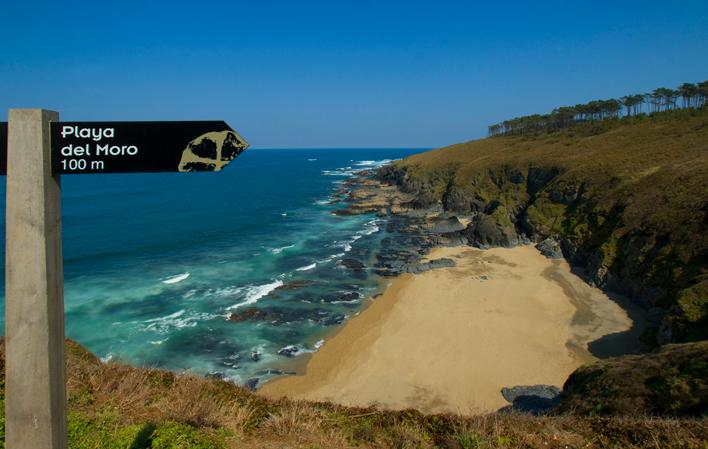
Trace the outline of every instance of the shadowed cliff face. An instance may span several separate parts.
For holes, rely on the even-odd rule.
[[[559,242],[562,253],[571,263],[584,268],[593,284],[629,295],[644,306],[656,320],[655,339],[659,343],[708,339],[708,239],[705,233],[708,225],[708,109],[697,111],[676,111],[626,121],[600,134],[588,135],[571,130],[555,134],[529,138],[507,137],[484,139],[415,155],[379,171],[378,178],[397,185],[405,192],[416,195],[410,206],[420,208],[441,207],[453,213],[471,218],[470,224],[460,233],[478,247],[511,246],[531,240],[537,242],[549,237]]]

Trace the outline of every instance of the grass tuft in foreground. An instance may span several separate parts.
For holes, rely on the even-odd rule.
[[[78,449],[201,448],[306,448],[310,449],[367,448],[564,448],[684,448],[706,449],[708,442],[708,421],[704,419],[677,419],[634,416],[624,417],[586,417],[567,415],[543,417],[515,414],[492,414],[470,417],[447,415],[423,415],[415,411],[386,411],[344,407],[331,404],[284,400],[271,401],[230,383],[150,369],[140,369],[117,363],[104,364],[78,344],[67,341],[70,447]],[[0,347],[0,360],[4,373],[4,347]],[[4,431],[4,414],[0,428]]]

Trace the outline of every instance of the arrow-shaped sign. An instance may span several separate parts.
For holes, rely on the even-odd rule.
[[[157,121],[149,122],[51,122],[51,141],[53,172],[65,174],[211,171],[220,171],[248,147],[248,143],[223,121]],[[0,123],[0,175],[7,174],[7,123]]]

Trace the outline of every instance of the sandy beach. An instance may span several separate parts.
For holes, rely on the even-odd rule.
[[[500,388],[518,385],[550,384],[560,386],[575,368],[595,359],[586,346],[604,335],[626,331],[633,325],[627,313],[598,289],[591,287],[572,272],[564,260],[548,260],[530,245],[508,249],[502,248],[483,250],[467,247],[434,249],[428,259],[453,258],[456,267],[436,269],[418,275],[406,274],[393,279],[383,295],[370,301],[368,307],[328,340],[306,365],[304,374],[279,378],[264,385],[259,391],[265,396],[330,401],[348,405],[365,406],[373,405],[391,409],[415,408],[425,412],[450,412],[470,414],[494,411],[508,404],[500,394]]]

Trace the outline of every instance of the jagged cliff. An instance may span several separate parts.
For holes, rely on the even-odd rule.
[[[380,170],[377,178],[398,185],[403,191],[415,195],[411,207],[441,209],[472,219],[466,229],[460,232],[470,243],[479,246],[512,246],[528,240],[538,242],[550,238],[559,242],[563,255],[573,264],[584,268],[593,284],[626,294],[644,305],[657,320],[655,340],[659,343],[702,340],[708,338],[708,238],[705,233],[708,222],[708,108],[695,111],[675,111],[605,123],[602,127],[578,127],[552,134],[532,137],[497,137],[468,142],[412,156]]]

